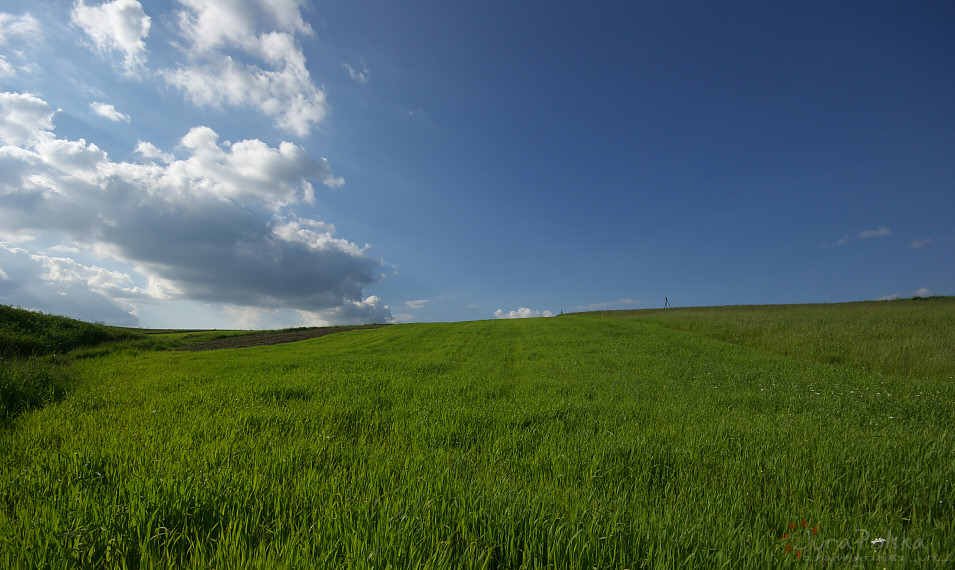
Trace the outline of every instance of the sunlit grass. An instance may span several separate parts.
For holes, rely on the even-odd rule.
[[[567,316],[550,319],[409,325],[340,334],[290,345],[200,353],[125,351],[73,363],[79,386],[66,399],[26,415],[0,434],[0,567],[93,567],[535,568],[741,568],[796,567],[813,557],[814,567],[842,567],[846,557],[858,556],[860,567],[918,567],[917,559],[950,560],[955,550],[955,437],[955,386],[945,375],[901,372],[817,355],[815,340],[770,341],[739,324],[741,341],[727,342],[711,332],[739,320],[730,309],[678,322],[677,310],[664,315]],[[789,335],[801,318],[786,315]],[[943,327],[953,308],[941,303]],[[899,540],[873,546],[871,539]]]

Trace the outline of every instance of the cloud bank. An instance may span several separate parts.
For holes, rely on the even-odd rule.
[[[542,311],[538,310],[534,310],[524,307],[520,307],[519,309],[506,312],[499,308],[494,313],[494,317],[501,319],[530,318],[549,317],[553,316],[553,312],[546,310]]]
[[[286,141],[275,147],[257,139],[223,143],[213,129],[203,126],[191,128],[179,141],[178,156],[141,140],[136,148],[142,162],[116,162],[92,142],[57,137],[53,127],[54,108],[33,94],[0,92],[0,228],[21,235],[33,234],[90,251],[133,268],[133,273],[112,271],[6,244],[2,267],[8,277],[24,278],[79,288],[126,306],[132,301],[182,299],[265,309],[293,308],[317,321],[388,321],[392,316],[376,297],[363,298],[362,290],[380,279],[383,263],[368,254],[367,248],[335,236],[334,225],[292,212],[291,207],[314,203],[313,180],[335,188],[345,182],[333,174],[326,160],[312,158],[302,147]]]

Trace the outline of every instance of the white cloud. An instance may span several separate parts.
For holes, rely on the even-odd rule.
[[[43,31],[38,20],[29,13],[19,16],[6,13],[0,13],[0,47],[8,46],[12,40],[30,41],[43,35]],[[13,53],[0,53],[0,77],[13,77],[21,70],[30,70],[31,64],[18,68],[6,58],[11,55],[18,59],[24,59],[22,52],[15,50],[9,50]]]
[[[930,297],[936,295],[933,291],[927,288],[920,288],[912,293],[912,297]],[[879,301],[886,300],[898,300],[903,298],[900,294],[893,294],[891,295],[886,295],[878,298]]]
[[[15,234],[33,231],[58,236],[58,241],[94,248],[98,255],[136,267],[135,274],[110,272],[104,267],[76,265],[67,257],[30,258],[38,280],[86,290],[115,300],[132,296],[143,301],[165,297],[263,309],[296,308],[326,321],[388,320],[391,312],[375,297],[363,298],[362,290],[381,277],[382,262],[368,255],[366,248],[335,236],[335,226],[289,211],[293,206],[313,201],[312,179],[336,187],[341,179],[333,175],[326,160],[311,158],[302,147],[284,141],[275,148],[257,139],[221,143],[217,133],[208,127],[194,127],[180,140],[179,158],[143,140],[136,147],[144,163],[115,162],[92,142],[57,138],[52,127],[53,108],[33,95],[0,93],[0,170],[0,227]]]
[[[859,233],[859,238],[866,239],[880,237],[891,234],[891,230],[885,226],[881,226],[877,228],[872,230],[866,230]]]
[[[7,45],[12,38],[17,37],[33,37],[42,34],[42,29],[38,20],[28,13],[21,16],[17,16],[7,13],[0,13],[0,46]]]
[[[179,23],[185,37],[191,42],[193,50],[202,53],[214,51],[220,48],[239,46],[251,51],[258,47],[259,39],[257,29],[262,28],[294,34],[313,35],[313,30],[301,15],[300,7],[304,3],[299,0],[179,0],[188,9],[178,12]]]
[[[390,323],[396,322],[388,306],[383,304],[378,296],[372,295],[365,299],[349,301],[335,307],[319,311],[298,311],[306,326],[329,326],[339,324]]]
[[[933,238],[927,238],[920,240],[914,240],[910,242],[910,246],[915,249],[921,249],[933,242]]]
[[[345,68],[352,79],[360,83],[366,83],[369,79],[370,73],[364,62],[362,61],[360,71],[347,63],[343,63],[343,67]]]
[[[90,104],[90,108],[93,113],[97,115],[112,121],[129,123],[132,119],[129,115],[119,112],[113,105],[100,102],[94,102]]]
[[[111,270],[93,265],[84,265],[66,257],[52,257],[42,254],[30,254],[30,257],[42,267],[42,271],[39,275],[40,279],[49,283],[60,284],[85,285],[89,290],[111,298],[131,299],[149,297],[144,291],[132,286],[132,280],[129,274]]]
[[[822,243],[820,247],[840,247],[844,246],[854,239],[869,239],[881,237],[892,234],[891,228],[880,226],[874,229],[866,230],[859,232],[855,238],[845,234],[841,239],[833,243]]]
[[[506,312],[499,308],[494,313],[494,317],[501,319],[527,318],[550,317],[554,315],[551,311],[546,311],[534,310],[524,307],[522,307],[517,310]]]
[[[147,57],[144,39],[148,36],[152,21],[145,13],[137,0],[116,0],[96,6],[87,6],[84,0],[76,0],[71,13],[71,21],[85,32],[93,41],[97,49],[105,54],[116,51],[123,53],[123,64],[126,75],[134,75],[144,70]]]
[[[164,153],[160,149],[150,142],[139,140],[134,152],[141,155],[143,158],[151,160],[159,160],[165,163],[169,163],[174,160],[174,156],[169,153]]]
[[[123,287],[129,283],[124,274],[94,266],[86,266],[67,258],[53,257],[31,252],[8,243],[0,242],[0,261],[8,272],[7,279],[0,280],[0,302],[38,309],[48,312],[91,321],[104,321],[119,325],[132,326],[138,325],[130,299],[143,296],[136,288]]]
[[[0,142],[15,146],[30,144],[48,137],[48,131],[53,128],[52,120],[54,111],[46,102],[31,94],[7,93],[0,93]]]
[[[302,137],[310,133],[313,125],[323,120],[328,110],[324,90],[312,82],[303,52],[296,42],[296,35],[313,35],[312,29],[302,17],[297,0],[182,0],[186,9],[177,13],[182,33],[188,44],[184,48],[188,61],[177,68],[163,70],[161,74],[169,84],[181,89],[190,101],[199,106],[255,107],[274,120],[279,128]]]
[[[424,299],[422,300],[412,300],[404,302],[404,306],[410,309],[420,309],[431,300]]]
[[[180,145],[192,154],[188,159],[172,162],[162,175],[164,182],[180,187],[195,180],[204,191],[225,197],[261,200],[265,199],[275,206],[299,201],[312,202],[315,193],[309,179],[319,179],[327,186],[335,188],[344,184],[344,180],[332,174],[326,158],[314,159],[300,146],[284,141],[275,149],[257,138],[233,143],[220,143],[216,132],[207,126],[193,127],[180,141]],[[154,155],[156,146],[140,142],[137,146],[138,152]]]

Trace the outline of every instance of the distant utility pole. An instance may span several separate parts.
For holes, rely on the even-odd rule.
[[[665,296],[665,302],[664,309],[672,308],[669,305],[667,296],[666,298]]]

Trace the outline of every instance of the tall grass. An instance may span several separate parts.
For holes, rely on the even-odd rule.
[[[69,379],[62,366],[36,359],[0,362],[0,427],[4,426],[19,415],[63,398],[69,386]]]
[[[6,426],[19,415],[64,397],[70,384],[68,372],[58,356],[85,347],[92,347],[107,342],[133,338],[137,336],[134,332],[26,310],[0,304],[0,427]]]
[[[612,311],[586,314],[598,318],[632,319],[693,333],[743,346],[820,362],[845,363],[887,373],[950,378],[955,374],[955,296],[904,300],[811,305],[747,306],[687,308],[669,310]]]
[[[15,429],[0,432],[0,567],[49,567],[588,568],[948,567],[955,552],[955,437],[955,386],[947,377],[897,373],[721,340],[639,319],[567,316],[551,319],[395,326],[340,334],[290,345],[201,353],[128,351],[72,364],[81,384],[66,400],[21,417]]]
[[[0,304],[0,358],[8,359],[68,352],[77,348],[94,346],[107,342],[141,337],[141,334],[129,329],[122,329],[16,308]]]

